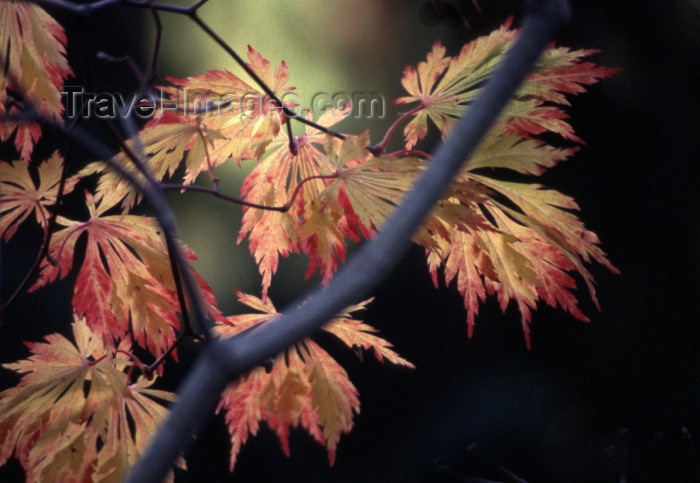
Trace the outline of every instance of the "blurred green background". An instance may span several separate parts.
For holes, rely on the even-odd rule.
[[[369,128],[373,142],[377,143],[400,111],[391,104],[393,100],[405,94],[400,83],[403,68],[424,59],[433,42],[438,39],[458,45],[476,32],[461,32],[435,19],[432,25],[425,24],[433,5],[398,1],[373,1],[333,2],[314,0],[291,2],[265,0],[241,8],[236,2],[211,2],[201,9],[201,18],[244,58],[249,44],[258,51],[276,68],[283,59],[288,64],[290,75],[289,86],[295,86],[300,108],[311,108],[316,95],[380,94],[385,100],[383,116],[350,117],[336,126],[339,131],[358,134]],[[240,225],[241,211],[239,207],[197,195],[172,196],[185,240],[201,255],[198,267],[213,286],[225,312],[231,309],[231,288],[259,294],[259,279],[245,241],[239,246],[233,243]],[[229,55],[183,16],[164,16],[163,51],[157,72],[163,75],[190,76],[212,69],[230,70],[255,85]],[[315,276],[305,283],[306,259],[294,255],[282,262],[271,292],[274,301],[281,305],[291,302],[320,280]],[[242,180],[253,164],[253,160],[239,167],[230,163],[219,170],[225,192],[237,193]],[[401,133],[397,132],[389,149],[398,149],[401,143]],[[295,133],[303,133],[303,126],[294,122]],[[495,25],[493,21],[481,26],[484,31]],[[493,16],[497,23],[504,19]]]

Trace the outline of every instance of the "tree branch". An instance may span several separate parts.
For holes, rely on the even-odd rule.
[[[488,130],[556,32],[569,18],[569,3],[565,0],[532,0],[526,13],[521,33],[496,73],[487,82],[482,92],[457,125],[446,142],[435,151],[434,160],[372,242],[365,244],[339,272],[326,289],[316,288],[306,303],[295,306],[274,322],[227,340],[212,342],[200,357],[181,387],[179,401],[154,438],[140,461],[127,478],[129,483],[160,482],[166,476],[178,454],[191,444],[193,434],[199,431],[214,411],[220,394],[231,380],[287,348],[320,327],[344,307],[357,301],[380,283],[409,247],[411,236],[449,185],[454,176]]]
[[[166,201],[159,184],[151,179],[142,181],[129,171],[114,161],[113,155],[108,148],[85,131],[77,127],[69,129],[38,113],[28,98],[24,98],[25,106],[23,111],[17,116],[0,117],[0,120],[27,122],[33,121],[52,128],[68,139],[85,149],[100,159],[141,192],[145,200],[151,205],[155,216],[163,230],[169,256],[176,260],[176,264],[180,267],[183,279],[199,324],[198,328],[204,331],[208,339],[210,338],[209,329],[213,326],[213,322],[205,307],[205,303],[200,288],[178,243],[177,228],[175,218]],[[132,161],[138,162],[138,157],[132,154]]]

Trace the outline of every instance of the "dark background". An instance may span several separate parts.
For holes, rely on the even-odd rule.
[[[700,481],[695,441],[700,425],[700,353],[698,183],[698,89],[700,78],[700,4],[689,1],[574,2],[574,20],[556,42],[574,48],[599,48],[603,52],[593,60],[607,66],[623,66],[623,71],[575,99],[569,112],[578,135],[587,143],[574,158],[545,176],[544,183],[573,196],[580,203],[585,224],[599,235],[611,260],[623,273],[617,277],[593,265],[602,312],[598,314],[583,290],[580,303],[592,322],[583,324],[562,312],[543,307],[532,318],[532,350],[525,350],[518,312],[511,306],[504,316],[493,299],[481,308],[474,337],[467,341],[463,302],[454,288],[433,289],[421,250],[416,247],[383,284],[364,319],[379,328],[400,354],[416,364],[416,371],[379,364],[370,356],[362,362],[328,337],[320,340],[344,366],[361,394],[362,410],[351,433],[340,440],[335,466],[329,469],[325,451],[299,429],[291,434],[292,459],[284,458],[274,435],[265,428],[243,448],[233,477],[228,474],[228,436],[220,418],[214,419],[187,457],[190,472],[178,475],[178,481],[470,481],[467,477],[516,482],[510,472],[527,481],[618,481],[624,473],[629,481]],[[27,356],[17,340],[36,340],[51,331],[63,330],[70,284],[57,284],[47,304],[46,293],[22,296],[6,315],[0,331],[3,363]],[[434,19],[419,3],[385,2],[393,8],[412,8],[429,28],[438,21],[452,29],[454,35],[443,40],[453,54],[466,38],[485,33],[521,10],[521,2],[483,2],[481,15],[468,5],[463,9],[474,30],[465,32],[454,12],[447,11],[447,20]],[[33,258],[39,242],[14,241],[3,248],[1,297],[6,297]],[[100,39],[116,53],[139,47],[134,31],[115,30],[120,36]],[[0,481],[15,479],[16,462],[0,469]],[[71,32],[79,26],[67,15],[56,13]],[[181,355],[185,362],[196,356],[193,346],[185,346]],[[120,21],[107,14],[94,18],[94,22]],[[13,382],[12,376],[2,369],[4,387]],[[120,8],[119,15],[132,15],[137,26],[139,15]],[[424,57],[426,49],[412,56],[414,64]],[[128,79],[115,73],[115,87]],[[175,388],[176,376],[163,381]],[[285,295],[273,292],[284,306]]]

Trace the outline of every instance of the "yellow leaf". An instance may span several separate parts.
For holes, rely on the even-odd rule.
[[[122,481],[129,467],[136,461],[168,411],[150,398],[170,400],[175,396],[170,393],[148,389],[149,384],[142,380],[130,384],[124,371],[128,364],[115,358],[114,352],[103,345],[99,336],[91,332],[84,319],[76,319],[72,326],[75,345],[59,334],[48,335],[44,342],[27,344],[32,354],[28,359],[3,366],[24,375],[17,386],[0,393],[0,464],[4,464],[11,455],[15,455],[25,469],[29,481]],[[121,349],[129,350],[128,344],[121,344]]]

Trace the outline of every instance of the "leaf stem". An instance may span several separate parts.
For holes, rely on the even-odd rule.
[[[133,367],[137,367],[141,372],[148,380],[152,379],[153,373],[148,366],[147,366],[134,354],[128,351],[121,349],[116,349],[115,353],[120,353],[126,355],[133,363],[129,370],[129,371],[127,376],[130,380],[133,372]]]
[[[371,147],[370,151],[377,156],[381,155],[384,151],[394,133],[400,124],[405,120],[425,107],[421,104],[408,111],[401,114],[391,125],[386,132],[382,140],[377,144]]]
[[[432,156],[428,153],[424,151],[415,149],[404,149],[400,150],[390,153],[388,153],[387,156],[397,157],[409,155],[413,155],[421,157],[427,159],[432,159]]]

